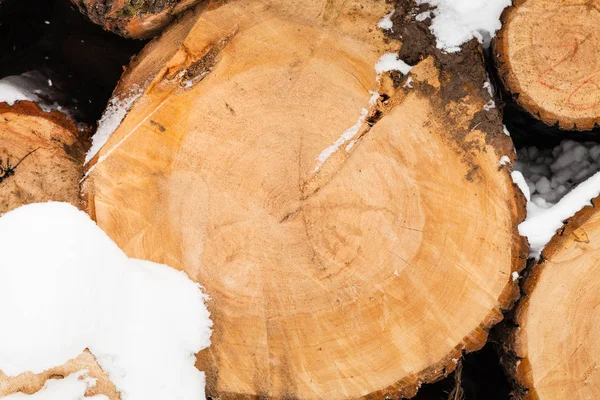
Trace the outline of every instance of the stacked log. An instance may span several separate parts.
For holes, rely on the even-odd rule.
[[[514,398],[519,399],[590,399],[600,397],[600,389],[597,384],[600,353],[596,339],[600,331],[598,327],[598,274],[597,261],[600,255],[599,245],[600,237],[598,226],[600,226],[599,199],[595,199],[592,206],[588,206],[572,217],[546,247],[539,262],[534,265],[524,285],[524,294],[515,313],[515,326],[507,332],[506,349],[507,353],[503,360],[508,372],[515,380]]]
[[[557,125],[566,130],[589,130],[600,124],[600,60],[597,56],[597,50],[600,46],[600,9],[597,1],[582,2],[570,0],[556,2],[541,0],[519,0],[514,2],[514,6],[506,10],[503,17],[503,27],[496,38],[494,54],[500,75],[505,87],[523,108],[537,118],[550,125]]]
[[[208,290],[215,329],[211,347],[198,355],[197,367],[207,373],[207,394],[215,398],[397,398],[413,396],[420,385],[451,373],[462,353],[479,349],[485,343],[488,329],[502,319],[501,310],[510,308],[519,291],[512,275],[523,267],[526,248],[515,227],[524,216],[524,203],[500,159],[514,157],[510,139],[504,134],[498,110],[491,107],[481,49],[474,42],[457,55],[442,55],[431,41],[416,54],[397,42],[373,27],[392,10],[381,1],[350,1],[256,2],[243,0],[199,9],[187,15],[141,52],[123,77],[114,95],[121,99],[141,89],[142,93],[104,146],[88,165],[83,189],[90,215],[129,256],[165,263],[182,270]],[[417,64],[407,76],[377,65],[384,53],[399,54]]]

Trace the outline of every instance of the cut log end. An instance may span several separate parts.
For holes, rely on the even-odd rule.
[[[145,90],[91,164],[84,184],[90,215],[129,256],[160,262],[185,271],[207,289],[214,329],[211,347],[198,354],[197,368],[207,373],[207,394],[215,398],[398,398],[414,396],[420,384],[433,381],[452,371],[463,352],[482,348],[489,328],[503,318],[500,310],[510,307],[519,291],[510,274],[522,268],[526,250],[516,228],[524,215],[524,202],[499,160],[514,153],[496,109],[484,110],[491,98],[484,86],[486,76],[480,48],[472,46],[442,72],[432,56],[421,61],[410,73],[411,85],[395,85],[390,75],[376,75],[375,66],[383,54],[398,51],[399,43],[385,38],[375,25],[390,11],[384,2],[307,0],[295,8],[282,4],[239,0],[190,14],[142,51],[116,90],[124,94],[136,86]],[[464,61],[482,80],[475,82],[457,81]]]
[[[44,112],[33,102],[19,102],[12,106],[0,102],[0,215],[22,205],[35,202],[56,201],[66,201],[80,208],[79,182],[83,170],[82,163],[85,150],[77,127],[60,112]]]
[[[565,223],[565,227],[549,243],[542,254],[541,261],[534,266],[524,285],[524,294],[515,313],[516,326],[510,330],[506,341],[508,353],[503,360],[508,371],[516,380],[515,399],[587,399],[600,398],[600,388],[596,383],[600,378],[600,347],[597,339],[600,335],[600,316],[598,312],[600,277],[598,262],[600,255],[600,198],[596,198],[591,206],[586,207]]]
[[[573,130],[589,130],[600,124],[600,57],[597,56],[600,48],[600,5],[596,0],[585,2],[570,0],[557,2],[542,0],[522,0],[516,2],[514,6],[506,10],[503,16],[503,27],[495,40],[494,54],[501,78],[506,88],[523,108],[535,117],[549,125],[557,125],[564,129]]]

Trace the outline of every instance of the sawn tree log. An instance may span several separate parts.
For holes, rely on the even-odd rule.
[[[600,124],[600,58],[597,53],[600,46],[600,0],[583,1],[569,0],[557,1],[535,0],[516,0],[513,7],[506,9],[503,18],[503,26],[495,41],[494,55],[501,79],[507,89],[521,106],[537,118],[550,125],[558,124],[562,129],[588,130]]]
[[[35,103],[24,101],[10,106],[5,103],[0,103],[0,215],[22,205],[35,202],[56,201],[69,202],[81,208],[79,189],[79,182],[83,173],[82,161],[86,152],[76,125],[58,111],[44,112]]]
[[[463,351],[478,350],[486,341],[487,329],[503,318],[499,310],[510,307],[519,291],[510,274],[522,268],[526,250],[516,228],[524,213],[524,202],[500,159],[515,154],[484,84],[486,77],[481,49],[473,42],[457,55],[431,56],[423,46],[412,44],[423,53],[407,78],[397,72],[376,74],[375,67],[383,54],[399,52],[400,44],[375,27],[391,6],[376,0],[272,2],[238,0],[222,5],[214,1],[188,15],[145,48],[125,73],[114,95],[123,99],[142,90],[141,96],[88,167],[83,189],[90,215],[129,256],[161,262],[183,270],[207,289],[215,328],[210,348],[198,354],[198,368],[207,372],[207,394],[217,398],[279,398],[322,399],[411,397],[422,383],[433,381],[452,371]]]
[[[534,266],[524,285],[524,294],[515,313],[516,324],[507,336],[507,355],[503,360],[506,368],[515,379],[515,398],[548,400],[555,399],[591,399],[600,397],[600,368],[600,349],[597,344],[600,331],[598,310],[600,277],[598,262],[600,255],[600,199],[593,200],[593,207],[588,206],[566,222],[564,227],[546,247],[542,254],[541,261]]]

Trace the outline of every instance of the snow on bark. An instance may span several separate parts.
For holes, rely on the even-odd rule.
[[[600,194],[600,145],[596,143],[578,143],[567,139],[553,149],[539,149],[533,146],[528,147],[518,150],[519,160],[515,165],[515,170],[522,174],[528,195],[527,218],[519,227],[521,234],[529,239],[531,249],[531,256],[538,257],[543,249],[559,228],[563,225],[563,221],[569,218],[585,206],[591,204],[591,200]]]
[[[436,8],[430,13],[424,13],[420,19],[427,19],[433,14],[430,30],[437,38],[437,47],[447,52],[456,52],[460,50],[460,46],[474,38],[488,47],[497,30],[501,28],[500,16],[503,10],[512,4],[510,0],[417,0],[418,5],[427,3]]]

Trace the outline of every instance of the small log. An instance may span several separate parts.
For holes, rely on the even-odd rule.
[[[83,171],[82,163],[85,151],[78,129],[73,122],[57,111],[46,112],[41,110],[36,103],[23,101],[10,106],[5,103],[0,103],[0,215],[22,205],[36,202],[55,201],[64,201],[80,207],[79,184]]]
[[[159,33],[179,14],[201,1],[199,0],[113,0],[109,1],[101,0],[71,0],[83,14],[87,16],[91,21],[101,26],[106,30],[111,31],[127,38],[142,39],[149,38]]]
[[[518,0],[513,7],[507,9],[503,15],[503,27],[495,39],[494,56],[499,73],[505,87],[522,107],[535,117],[549,125],[558,124],[561,128],[571,130],[590,130],[600,123],[600,59],[597,55],[600,44],[600,3],[596,0],[584,2],[573,0],[556,1],[538,0]]]
[[[375,66],[383,54],[398,51],[400,45],[375,27],[391,7],[379,0],[304,0],[299,2],[239,0],[220,4],[216,0],[200,12],[190,13],[145,48],[124,75],[114,95],[123,99],[142,89],[142,94],[89,165],[83,188],[90,216],[130,256],[164,263],[185,271],[208,290],[214,329],[211,347],[198,355],[197,367],[207,373],[207,395],[221,399],[254,398],[348,399],[413,397],[418,387],[452,372],[463,352],[482,348],[489,328],[503,318],[500,310],[510,307],[519,290],[510,274],[522,267],[527,250],[516,229],[524,214],[524,203],[500,159],[515,154],[485,85],[486,77],[481,48],[474,42],[455,55],[424,56],[407,77],[399,73],[376,75]],[[429,40],[428,51],[435,52],[435,40]],[[423,45],[412,46],[416,51],[427,52]]]
[[[79,183],[83,174],[83,161],[87,145],[75,124],[63,114],[57,111],[44,112],[35,102],[21,101],[11,105],[0,102],[0,215],[22,205],[36,202],[57,201],[68,202],[78,207],[82,208]],[[65,364],[36,375],[27,373],[14,377],[7,376],[0,371],[0,397],[17,392],[31,394],[39,391],[48,379],[57,379],[84,369],[89,370],[89,376],[98,379],[97,385],[88,391],[88,395],[105,394],[112,400],[119,400],[117,392],[105,373],[101,370],[93,356],[88,352],[84,352],[81,356]]]
[[[555,236],[542,253],[541,261],[534,265],[524,284],[524,294],[515,313],[515,325],[509,332],[506,343],[507,353],[503,360],[506,369],[515,380],[514,399],[600,399],[600,387],[597,383],[600,379],[600,349],[596,344],[600,331],[598,310],[600,277],[598,262],[600,255],[600,198],[596,198],[591,206],[586,207],[565,223],[565,227]]]

